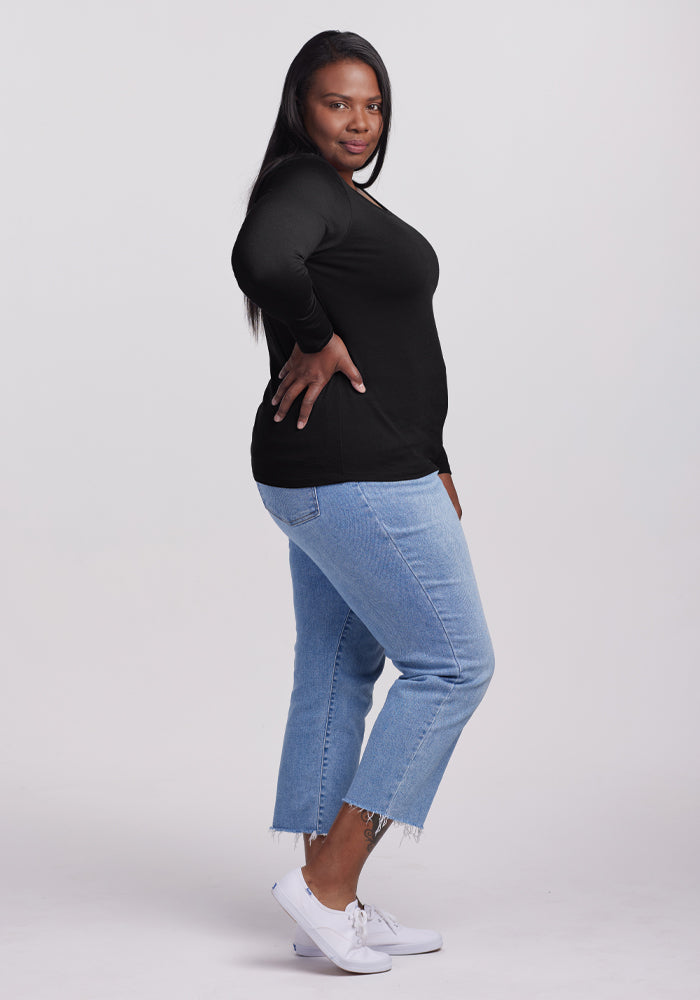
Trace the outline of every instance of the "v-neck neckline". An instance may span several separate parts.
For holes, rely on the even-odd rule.
[[[365,196],[360,189],[356,188],[353,183],[352,185],[349,185],[354,192],[365,201],[370,203],[379,208],[388,214],[392,214],[387,208],[377,201],[368,196]]]

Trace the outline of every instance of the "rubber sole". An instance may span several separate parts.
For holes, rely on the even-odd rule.
[[[442,944],[416,951],[414,947],[408,945],[382,945],[378,950],[382,951],[387,954],[395,956],[402,956],[418,954],[425,954],[441,950]],[[301,946],[294,945],[294,952],[300,957],[306,957],[310,958],[323,957],[324,953],[320,949],[308,950]]]
[[[337,966],[345,971],[366,974],[385,972],[391,969],[391,961],[388,965],[382,960],[378,960],[376,965],[369,966],[365,963],[359,965],[340,956],[331,949],[304,915],[281,889],[278,882],[272,887],[272,895],[287,913],[306,933],[315,943],[322,953]]]

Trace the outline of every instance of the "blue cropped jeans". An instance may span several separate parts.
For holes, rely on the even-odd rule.
[[[483,697],[494,670],[494,654],[461,522],[437,471],[423,477],[399,481],[365,481],[296,488],[257,484],[264,506],[288,538],[296,627],[293,686],[281,756],[272,830],[326,835],[343,801],[403,825],[404,831],[418,836],[461,731]],[[373,687],[382,672],[387,657],[398,671],[361,756],[366,717],[371,707]]]

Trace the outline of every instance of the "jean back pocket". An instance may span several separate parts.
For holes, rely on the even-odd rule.
[[[256,482],[257,487],[264,505],[271,515],[289,525],[299,525],[320,515],[316,486],[295,488],[287,487],[278,487]]]

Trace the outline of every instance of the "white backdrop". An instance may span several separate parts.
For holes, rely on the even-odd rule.
[[[13,1000],[278,996],[335,996],[348,989],[419,996],[438,984],[443,996],[541,998],[690,997],[697,988],[698,838],[698,424],[700,7],[684,0],[355,4],[350,15],[320,3],[122,2],[22,0],[3,9],[3,362],[0,366],[2,558],[2,960]],[[389,832],[363,874],[364,895],[409,921],[443,929],[443,954],[396,961],[390,975],[357,979],[289,956],[290,923],[268,894],[273,879],[301,860],[301,848],[267,835],[290,682],[293,624],[285,539],[261,507],[248,462],[252,420],[267,377],[267,353],[251,339],[228,257],[274,120],[287,66],[306,39],[327,27],[357,31],[378,47],[391,76],[396,117],[377,197],[431,240],[442,268],[434,306],[448,370],[450,401],[445,440],[496,655],[496,674],[485,700],[465,731],[417,846]]]

